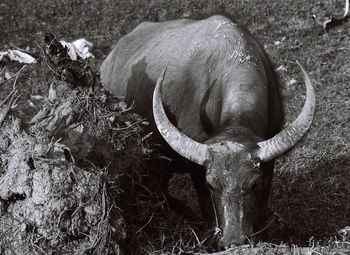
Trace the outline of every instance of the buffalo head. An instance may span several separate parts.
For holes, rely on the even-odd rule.
[[[184,157],[196,163],[205,167],[207,187],[210,191],[213,205],[217,230],[217,247],[222,250],[235,245],[243,244],[253,237],[265,227],[264,223],[267,217],[267,200],[273,171],[268,166],[273,160],[293,147],[307,131],[311,125],[315,109],[315,93],[308,75],[302,66],[298,63],[303,73],[307,90],[305,103],[301,113],[293,123],[268,140],[260,141],[251,137],[244,142],[238,143],[224,132],[216,135],[204,143],[200,143],[192,139],[180,131],[169,121],[164,110],[161,97],[162,85],[166,71],[162,72],[157,82],[153,97],[153,111],[155,122],[160,133],[168,144],[178,153]]]

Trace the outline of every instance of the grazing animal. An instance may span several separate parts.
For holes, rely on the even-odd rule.
[[[158,129],[165,145],[171,147],[172,171],[179,172],[189,172],[198,195],[199,203],[203,213],[209,222],[211,219],[219,231],[216,236],[216,245],[218,250],[223,250],[233,246],[243,244],[265,228],[268,215],[267,203],[273,171],[274,159],[292,148],[308,130],[312,122],[315,109],[315,93],[308,75],[302,66],[298,63],[303,73],[307,90],[305,103],[301,113],[293,123],[281,131],[282,115],[278,87],[273,70],[265,53],[252,36],[229,19],[222,16],[214,16],[201,20],[183,19],[156,23],[152,22],[142,22],[133,31],[121,38],[113,50],[101,66],[101,80],[105,87],[115,95],[124,97],[130,102],[135,102],[135,111],[149,119],[153,125],[154,130]],[[174,199],[167,191],[168,176],[164,185],[164,193],[170,204],[176,204]]]

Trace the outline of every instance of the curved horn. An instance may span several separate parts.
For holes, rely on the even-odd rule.
[[[165,68],[158,79],[156,85],[153,95],[153,113],[156,125],[160,133],[168,144],[178,153],[182,156],[201,165],[205,164],[208,157],[208,145],[202,144],[195,141],[187,136],[181,132],[170,122],[165,113],[161,97],[161,93],[163,81],[165,76],[166,68]]]
[[[302,137],[307,131],[312,123],[315,111],[316,102],[316,98],[314,89],[309,76],[305,70],[300,63],[296,61],[303,73],[306,86],[306,97],[304,105],[302,111],[295,121],[289,126],[284,129],[272,138],[262,142],[259,142],[258,145],[261,149],[258,149],[257,156],[263,161],[268,161],[279,156],[287,151],[293,147]]]

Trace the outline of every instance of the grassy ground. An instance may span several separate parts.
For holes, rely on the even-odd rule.
[[[144,20],[163,20],[189,16],[198,16],[224,12],[231,14],[237,22],[247,27],[266,49],[276,67],[285,66],[277,72],[280,78],[286,118],[286,125],[295,119],[303,104],[304,92],[301,73],[294,60],[302,62],[310,74],[317,92],[317,111],[313,125],[307,136],[290,152],[278,160],[271,195],[271,209],[279,214],[281,222],[271,225],[269,241],[274,243],[287,242],[303,245],[316,241],[328,242],[330,237],[341,238],[337,231],[350,224],[350,136],[349,132],[350,112],[350,62],[350,23],[337,27],[326,34],[311,20],[311,14],[316,12],[321,19],[325,19],[327,15],[341,15],[343,11],[343,1],[337,0],[322,1],[316,0],[306,1],[298,0],[274,1],[220,0],[178,0],[174,1],[164,0],[152,1],[132,0],[102,0],[98,1],[86,0],[39,0],[35,1],[15,0],[2,0],[0,6],[0,21],[1,27],[0,50],[17,47],[33,52],[39,52],[36,42],[41,40],[44,32],[52,31],[60,38],[71,40],[84,37],[95,44],[94,50],[97,66],[109,52],[118,39]],[[145,254],[161,250],[167,245],[173,247],[193,247],[201,243],[197,236],[201,228],[181,220],[177,224],[177,231],[173,236],[169,236],[169,226],[173,227],[178,219],[177,215],[172,215],[167,223],[161,221],[157,228],[157,236],[140,236],[148,242],[144,250]],[[36,93],[40,72],[30,82],[30,93]],[[149,219],[153,220],[153,224],[145,224],[145,228],[157,226],[150,209]],[[0,97],[4,97],[4,91],[0,86]],[[178,252],[180,248],[176,248],[173,252]],[[291,82],[295,78],[296,83]]]

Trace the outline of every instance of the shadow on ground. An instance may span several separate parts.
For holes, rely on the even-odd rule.
[[[337,236],[340,228],[350,225],[350,158],[344,155],[330,160],[325,158],[308,166],[303,169],[304,174],[295,177],[291,177],[287,174],[276,176],[275,174],[271,199],[271,209],[278,213],[280,220],[269,229],[270,241],[274,243],[289,242],[296,244],[305,245],[308,240],[313,239],[323,241],[327,241],[326,237]]]

